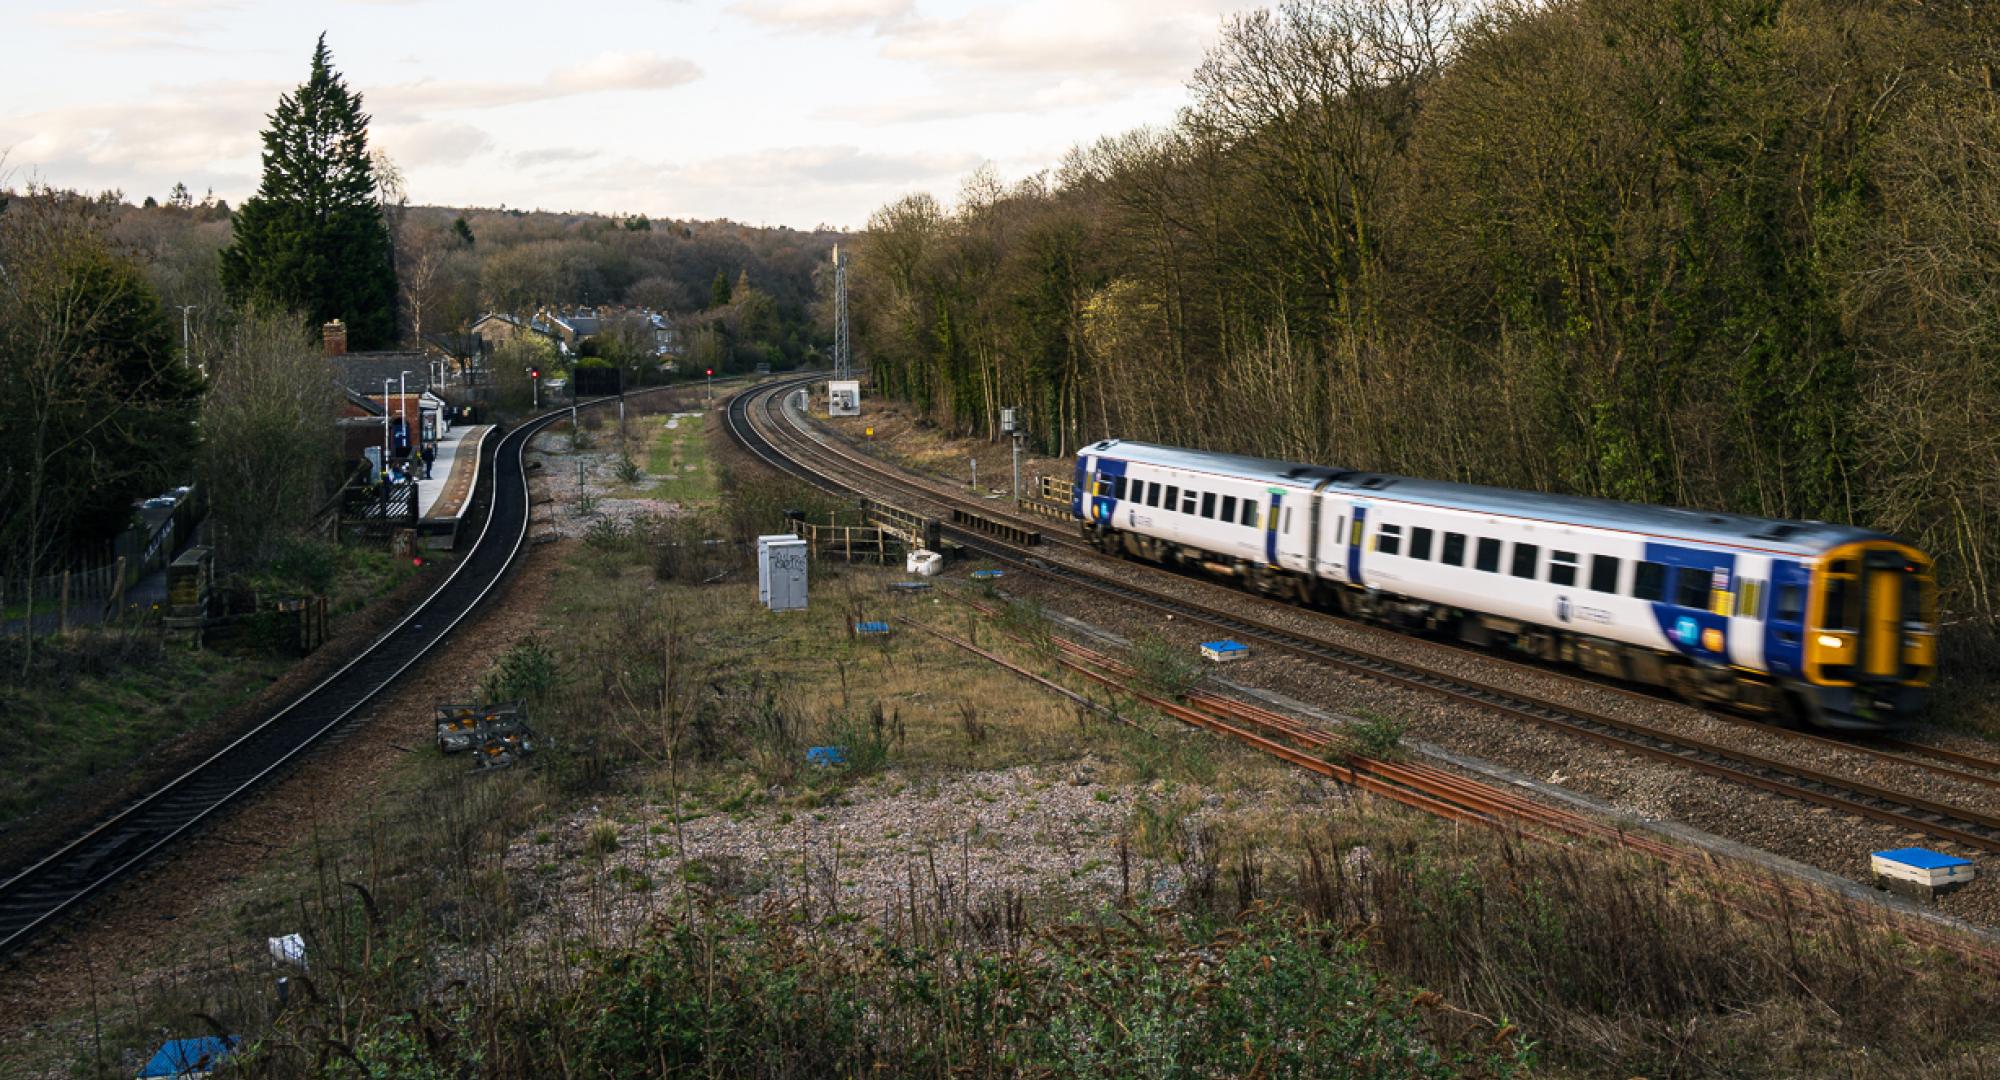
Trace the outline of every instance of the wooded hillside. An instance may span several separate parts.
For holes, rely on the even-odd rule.
[[[856,260],[857,341],[883,387],[957,430],[992,431],[1001,405],[1021,405],[1042,444],[1065,451],[1103,436],[1137,438],[1423,476],[1876,526],[1910,537],[1941,557],[1948,618],[1993,624],[2000,553],[2000,102],[1994,79],[2000,23],[1985,4],[1837,0],[1563,0],[1458,8],[1441,0],[1304,1],[1232,19],[1190,82],[1193,104],[1168,127],[1121,134],[1072,151],[1059,170],[1009,187],[976,174],[950,210],[926,194],[901,199],[874,214]]]

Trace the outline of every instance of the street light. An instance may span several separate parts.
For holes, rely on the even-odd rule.
[[[405,403],[407,399],[407,376],[411,373],[407,370],[403,370],[398,381],[399,388],[398,403],[398,418],[405,422],[406,439],[410,438],[407,413]],[[421,431],[419,430],[416,436],[417,448],[420,452],[421,446]]]
[[[391,380],[384,377],[384,433],[383,450],[381,463],[381,472],[386,478],[391,449],[389,390]]]

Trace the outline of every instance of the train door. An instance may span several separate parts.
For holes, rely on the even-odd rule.
[[[1090,519],[1093,523],[1107,527],[1112,524],[1124,486],[1126,462],[1117,459],[1103,458],[1094,460],[1094,470],[1088,491],[1089,507],[1092,515]]]
[[[1730,664],[1753,671],[1765,671],[1765,636],[1759,624],[1765,619],[1771,560],[1763,555],[1744,554],[1737,556],[1731,590],[1716,593],[1715,599],[1722,609],[1720,613],[1729,617],[1727,639]]]
[[[1353,503],[1351,521],[1349,527],[1347,559],[1347,579],[1350,584],[1357,586],[1365,585],[1362,578],[1363,547],[1368,509],[1366,504],[1358,500]]]
[[[1283,492],[1281,488],[1269,488],[1270,499],[1266,509],[1265,532],[1265,563],[1270,566],[1278,566],[1278,547],[1280,532]]]
[[[1803,675],[1803,659],[1809,571],[1802,563],[1787,559],[1772,559],[1768,578],[1766,609],[1768,614],[1763,633],[1763,655],[1766,668],[1772,675],[1797,678]]]

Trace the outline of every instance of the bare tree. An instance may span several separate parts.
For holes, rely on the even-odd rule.
[[[269,556],[280,539],[310,525],[309,516],[324,499],[338,463],[338,435],[334,424],[339,394],[334,370],[292,317],[258,314],[238,322],[211,361],[211,387],[200,418],[204,439],[202,466],[223,559],[237,565],[249,565]]]

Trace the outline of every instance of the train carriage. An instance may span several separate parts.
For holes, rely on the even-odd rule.
[[[1523,492],[1108,440],[1079,452],[1073,509],[1087,537],[1104,550],[1160,563],[1198,566],[1269,595],[1337,607],[1359,617],[1407,629],[1446,633],[1476,644],[1503,646],[1605,675],[1666,687],[1694,700],[1797,715],[1827,728],[1874,729],[1897,726],[1918,709],[1935,667],[1935,603],[1930,559],[1891,536],[1861,529]]]

